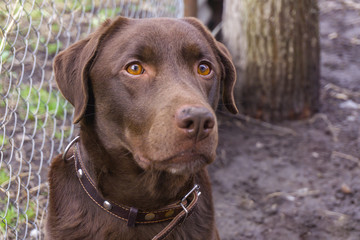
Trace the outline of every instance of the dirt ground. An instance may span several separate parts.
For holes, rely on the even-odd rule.
[[[321,64],[321,99],[322,105],[320,113],[307,121],[285,122],[272,125],[241,117],[236,120],[220,113],[218,160],[210,167],[216,209],[217,213],[216,218],[222,240],[240,240],[244,239],[269,240],[360,240],[360,161],[359,156],[360,130],[360,0],[320,0]]]

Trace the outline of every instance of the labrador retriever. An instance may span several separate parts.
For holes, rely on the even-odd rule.
[[[218,137],[218,131],[215,113],[222,89],[222,102],[231,113],[237,113],[233,92],[236,76],[230,56],[224,45],[214,39],[209,31],[195,18],[173,19],[163,18],[138,20],[119,17],[112,21],[108,20],[96,31],[58,54],[54,61],[55,78],[61,93],[74,107],[74,122],[80,125],[79,137],[70,144],[63,156],[53,158],[49,174],[50,194],[45,239],[94,239],[119,240],[168,239],[204,240],[219,239],[214,219],[214,210],[210,183],[206,166],[215,160]]]

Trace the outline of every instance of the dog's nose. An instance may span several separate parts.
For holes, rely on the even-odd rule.
[[[175,117],[177,126],[181,129],[184,130],[187,135],[191,138],[196,138],[197,142],[207,137],[212,131],[214,127],[215,123],[215,118],[212,112],[208,109],[204,107],[190,106],[185,106],[180,108],[177,112]]]

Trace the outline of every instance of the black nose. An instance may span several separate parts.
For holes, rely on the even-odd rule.
[[[177,126],[185,132],[190,138],[194,138],[199,141],[207,137],[211,133],[214,128],[215,122],[215,118],[212,112],[208,109],[204,107],[190,106],[185,106],[180,108],[177,112],[175,117]]]

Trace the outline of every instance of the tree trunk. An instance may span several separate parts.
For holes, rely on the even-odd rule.
[[[197,0],[184,0],[184,16],[187,17],[197,17]]]
[[[242,112],[247,115],[269,121],[275,121],[289,119],[300,119],[309,117],[319,109],[320,50],[319,43],[319,12],[316,0],[225,0],[223,31],[224,40],[232,54],[238,70],[238,83],[236,87],[235,98]]]

